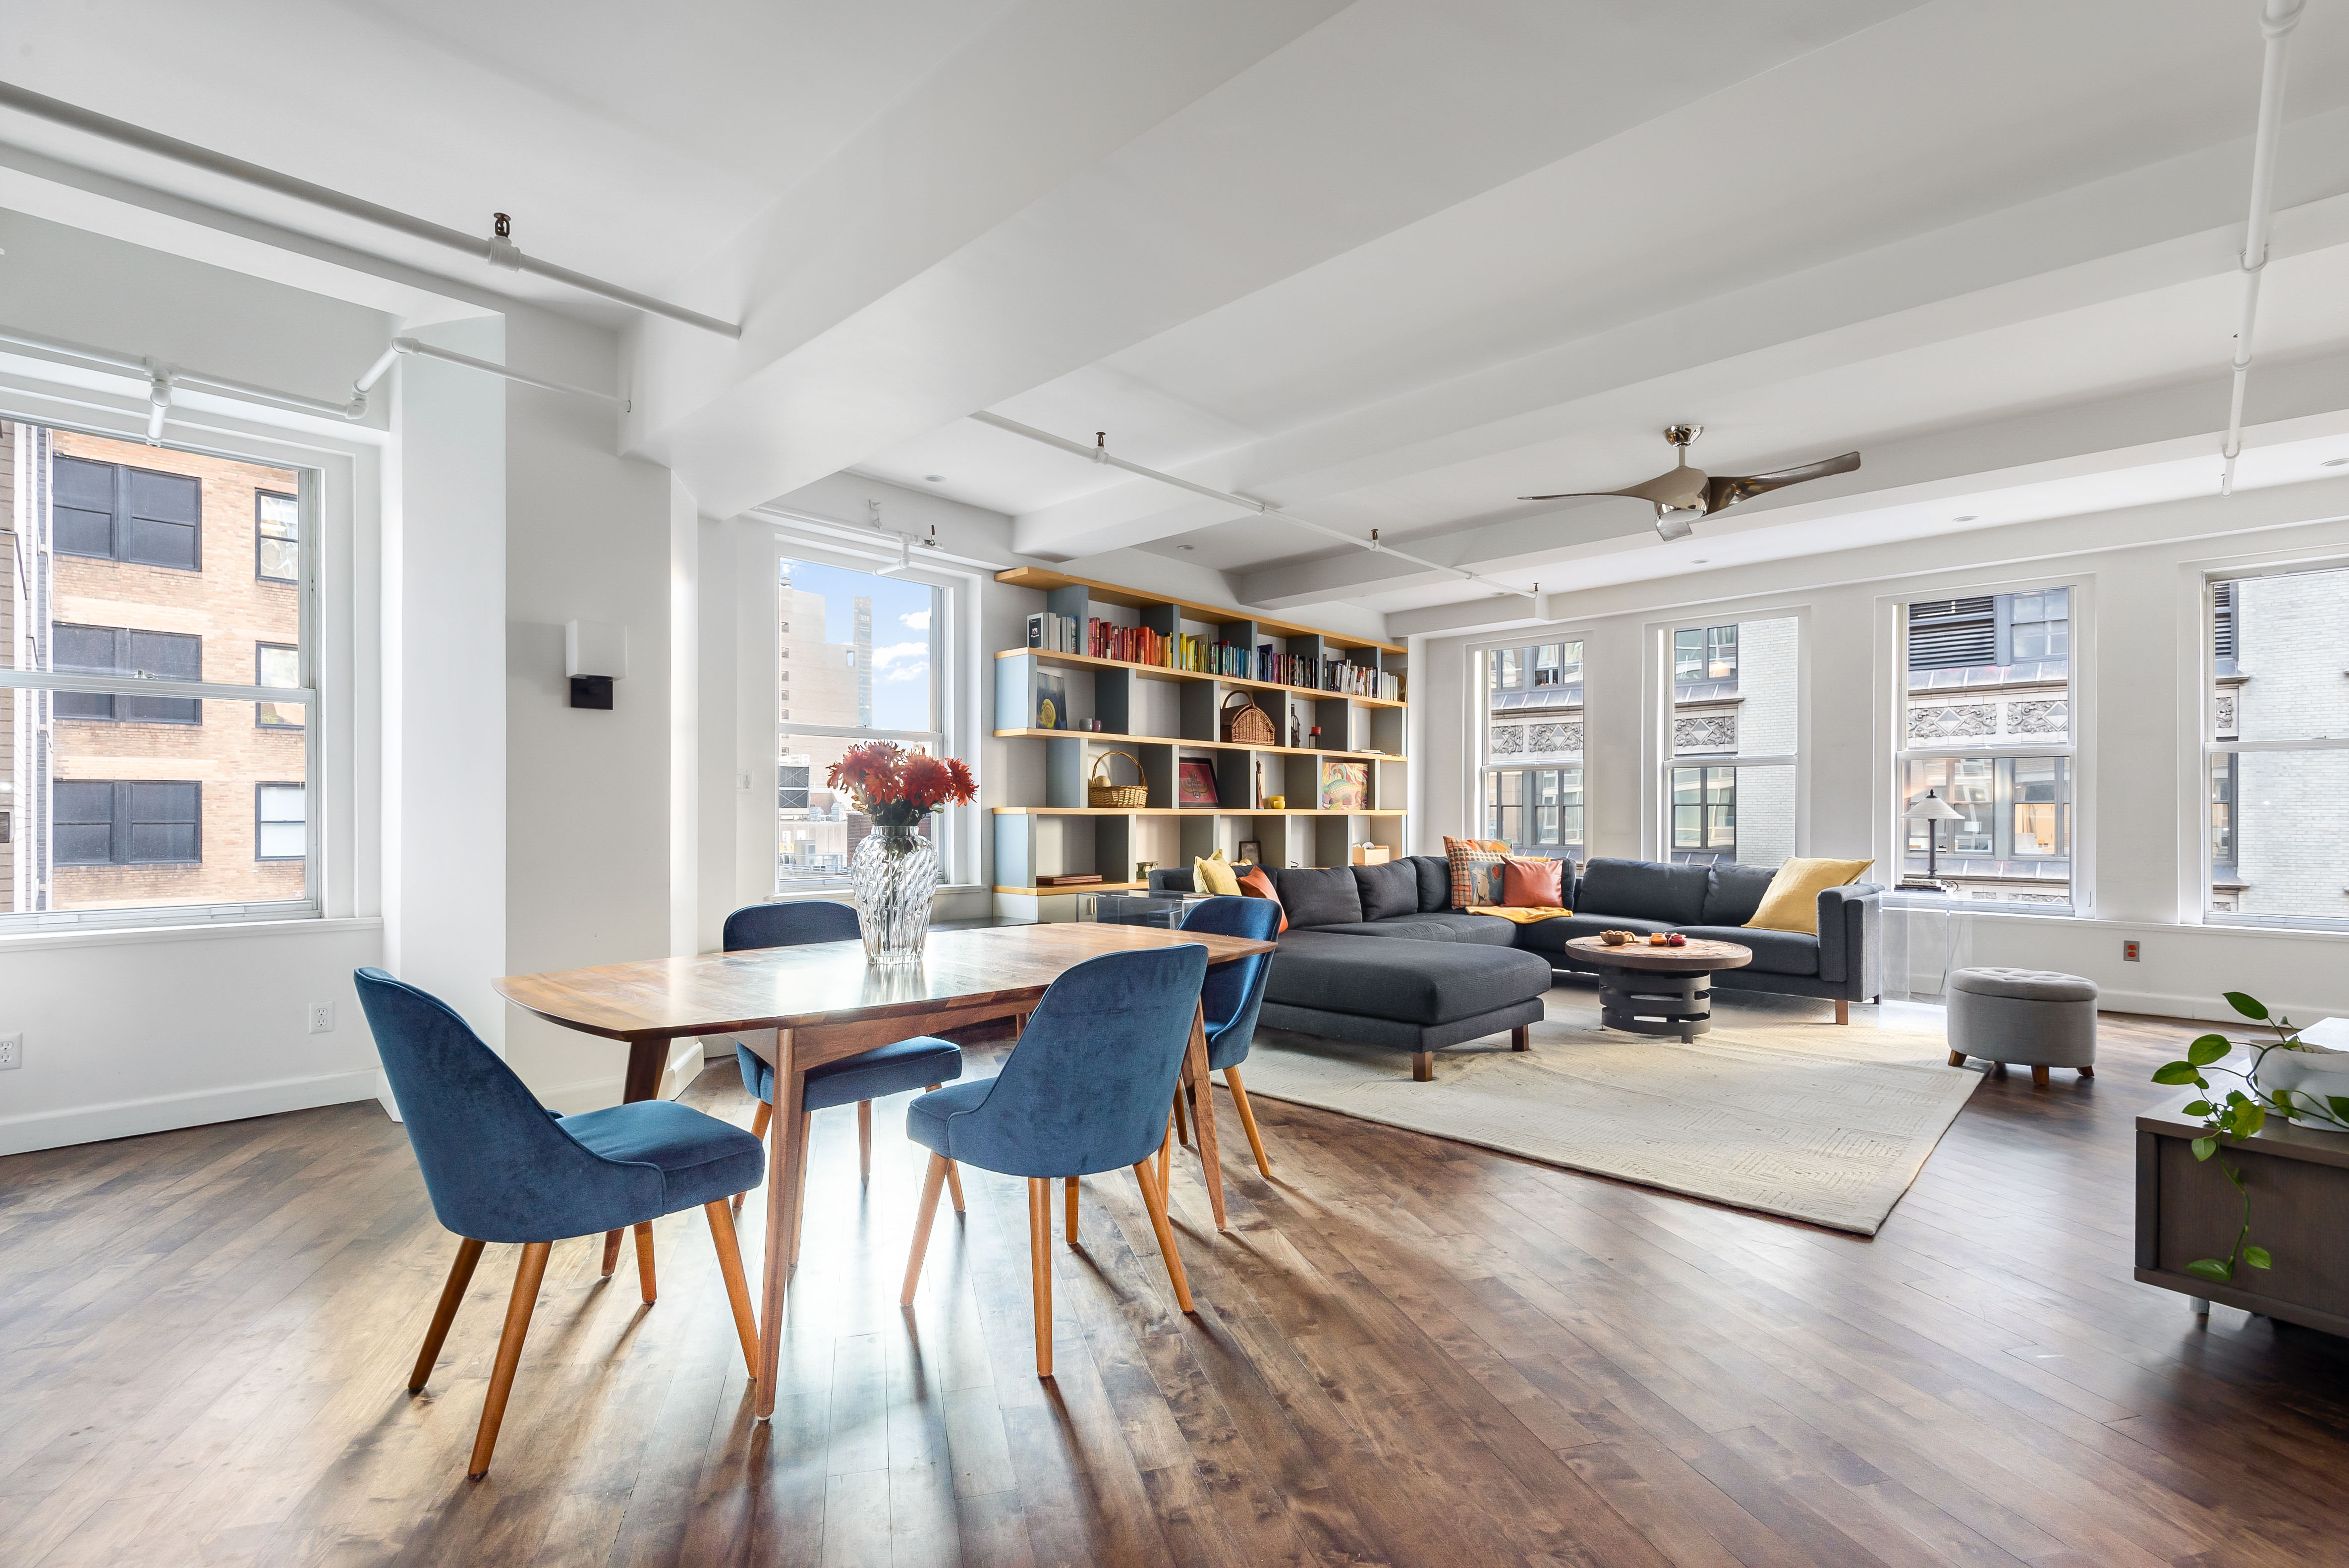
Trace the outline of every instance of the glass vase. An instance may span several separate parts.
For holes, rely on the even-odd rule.
[[[849,864],[850,894],[857,911],[869,966],[899,966],[919,965],[932,918],[939,874],[936,846],[910,827],[876,826],[858,843]]]

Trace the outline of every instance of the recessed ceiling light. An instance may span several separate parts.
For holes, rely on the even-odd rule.
[[[947,476],[937,474],[924,475],[926,482],[934,483],[943,483]]]
[[[1185,543],[1176,545],[1179,552],[1190,552],[1195,549],[1195,545]]]
[[[1692,563],[1696,564],[1705,564],[1709,562],[1709,558],[1692,558]]]
[[[1954,517],[1951,521],[1958,522],[1968,522],[1979,520],[1978,514],[1964,514]]]
[[[2344,457],[2323,461],[2320,466],[2333,468],[2349,465],[2349,457]]]

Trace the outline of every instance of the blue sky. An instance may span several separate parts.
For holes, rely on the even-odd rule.
[[[825,642],[845,644],[854,639],[854,599],[868,595],[873,601],[874,725],[884,728],[924,729],[931,727],[930,623],[935,611],[935,590],[917,583],[802,562],[791,562],[788,568],[793,587],[824,595],[826,608]]]

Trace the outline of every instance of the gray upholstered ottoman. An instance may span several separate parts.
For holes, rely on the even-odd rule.
[[[2072,975],[2017,968],[1986,967],[1960,969],[1949,975],[1948,1035],[1952,1067],[1973,1056],[1997,1064],[2002,1074],[2009,1063],[2031,1065],[2034,1087],[2046,1087],[2050,1067],[2076,1068],[2080,1078],[2092,1078],[2095,1050],[2097,987],[2092,980]]]

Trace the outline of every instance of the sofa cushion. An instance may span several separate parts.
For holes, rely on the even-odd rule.
[[[1437,926],[1448,931],[1456,942],[1493,946],[1514,946],[1518,926],[1505,919],[1461,911],[1441,911],[1410,916],[1407,923]],[[1399,921],[1381,923],[1399,924],[1407,923]]]
[[[1395,949],[1347,935],[1295,930],[1280,940],[1268,983],[1267,1003],[1435,1026],[1541,997],[1552,985],[1551,966],[1540,954],[1474,944],[1424,942],[1409,950],[1410,963],[1395,963]]]
[[[1690,938],[1733,943],[1747,948],[1754,954],[1751,964],[1739,971],[1720,971],[1718,984],[1734,987],[1734,975],[1747,969],[1761,973],[1810,976],[1819,974],[1819,941],[1816,936],[1740,925],[1735,926],[1693,926],[1682,928]]]
[[[1415,913],[1408,917],[1372,922],[1340,923],[1313,928],[1317,934],[1371,937],[1387,937],[1448,942],[1454,940],[1455,933],[1447,925],[1436,923],[1433,917]]]
[[[1713,877],[1710,866],[1661,863],[1616,859],[1594,859],[1587,863],[1579,880],[1574,907],[1578,913],[1628,916],[1681,925],[1698,923],[1703,917],[1705,899]]]
[[[1567,942],[1577,937],[1595,936],[1607,930],[1625,930],[1642,935],[1675,928],[1666,923],[1617,915],[1578,914],[1515,927],[1516,945],[1523,949],[1551,954],[1563,954]]]
[[[1775,869],[1721,862],[1712,868],[1713,877],[1700,918],[1710,926],[1742,926],[1752,919],[1775,876]]]
[[[1415,913],[1419,908],[1419,889],[1417,870],[1404,861],[1392,861],[1386,864],[1352,866],[1350,870],[1358,884],[1362,918],[1371,922]]]
[[[1293,929],[1362,922],[1364,915],[1359,887],[1350,866],[1324,869],[1286,868],[1275,872],[1275,886]]]
[[[1417,855],[1407,858],[1414,869],[1418,879],[1418,911],[1423,912],[1444,911],[1450,908],[1451,889],[1448,860],[1441,856]]]

